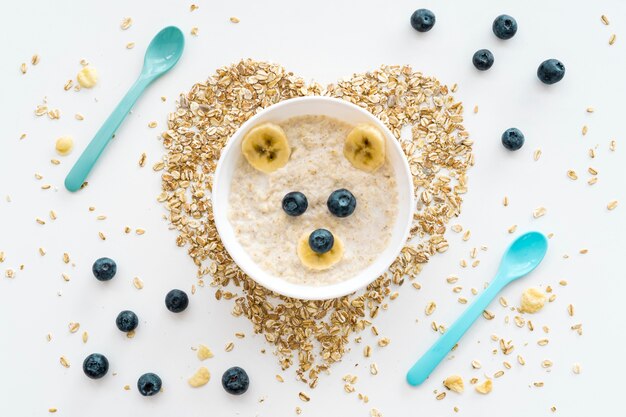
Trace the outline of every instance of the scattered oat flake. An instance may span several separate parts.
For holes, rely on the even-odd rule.
[[[146,160],[147,157],[145,152],[143,152],[140,157],[139,162],[139,166],[144,168]]]
[[[59,360],[62,366],[66,368],[69,368],[70,366],[70,364],[68,360],[65,356],[61,356]]]
[[[611,200],[607,205],[607,209],[610,210],[610,211],[615,209],[618,205],[618,201],[616,200]]]
[[[78,113],[75,114],[75,119],[80,121],[84,120],[84,116],[82,114]]]
[[[615,140],[611,140],[609,144],[609,147],[610,151],[615,151],[616,149],[616,142]]]
[[[542,153],[541,149],[536,149],[533,154],[533,159],[536,161],[538,161],[540,158],[542,154]]]
[[[87,343],[88,339],[88,332],[86,331],[84,331],[82,335],[82,339],[83,343]]]
[[[104,241],[105,239],[106,241],[106,237],[104,233],[100,231],[99,233],[98,231],[98,235],[100,239]]]
[[[587,134],[588,132],[588,126],[586,125],[585,124],[582,128],[582,134],[583,136]]]
[[[59,410],[56,409],[58,408],[52,407],[48,409],[48,412],[51,413],[55,413]]]
[[[240,22],[240,19],[236,17],[233,16],[232,18],[231,16],[229,20],[233,23],[235,23],[235,24]]]
[[[606,15],[601,15],[601,20],[603,24],[608,26],[610,23]]]
[[[537,341],[537,344],[540,346],[546,346],[549,342],[549,340],[547,339],[541,339]]]
[[[299,395],[300,400],[305,401],[303,402],[308,402],[310,401],[310,397],[305,393],[303,392],[299,392],[298,397]]]
[[[126,44],[126,49],[133,49],[135,46],[135,42],[130,42]]]
[[[192,12],[198,9],[199,7],[199,6],[195,4],[191,4],[190,7],[190,11]]]
[[[133,22],[132,18],[130,17],[125,17],[122,21],[120,25],[120,27],[122,30],[126,30],[130,28]]]
[[[79,330],[80,326],[80,323],[76,322],[70,322],[68,325],[68,326],[70,333],[75,333]]]
[[[463,235],[462,240],[464,241],[468,241],[470,239],[471,235],[471,232],[468,228]]]
[[[378,373],[378,367],[376,363],[372,363],[371,365],[370,363],[370,374],[373,375],[377,375]]]
[[[593,107],[587,107],[586,110],[587,113],[593,113],[595,111]]]
[[[150,128],[154,128],[157,127],[157,123],[156,121],[152,121],[148,123],[148,127]]]
[[[567,173],[568,178],[570,178],[572,180],[576,180],[579,178],[574,170],[568,170]]]
[[[20,66],[20,70],[22,74],[26,74],[27,70],[27,65],[26,63],[22,63]]]
[[[513,225],[507,229],[508,233],[512,234],[513,233],[517,230],[517,225]]]
[[[144,284],[142,280],[138,277],[134,277],[133,280],[133,285],[138,289],[142,289],[144,286]]]
[[[382,338],[377,341],[379,347],[385,347],[389,345],[390,341],[390,339],[385,337]]]
[[[193,36],[197,36],[198,32],[198,27],[192,27],[191,31],[190,32],[191,35]]]
[[[581,365],[578,363],[574,363],[572,370],[574,374],[580,374],[581,372]]]
[[[135,231],[137,235],[141,235],[145,234],[145,230],[141,228],[137,228]]]
[[[428,317],[429,316],[435,311],[436,307],[436,303],[434,301],[430,301],[425,308],[425,313]]]
[[[533,216],[535,219],[539,218],[543,216],[547,213],[547,209],[544,207],[539,207],[533,211]]]
[[[31,63],[32,65],[36,65],[40,62],[40,58],[38,54],[34,54],[31,59]]]
[[[232,351],[234,347],[234,343],[233,342],[229,342],[225,347],[225,351],[228,352]]]

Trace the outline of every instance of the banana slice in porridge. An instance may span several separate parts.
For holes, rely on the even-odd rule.
[[[318,229],[310,233],[306,233],[301,236],[297,245],[297,253],[300,260],[305,267],[315,270],[324,270],[331,267],[340,261],[344,253],[344,246],[342,241],[337,237],[330,234],[332,242],[326,245],[326,248],[319,249],[316,245],[321,246],[318,240],[316,244],[316,233],[322,231],[331,233],[324,229]]]
[[[353,128],[346,138],[343,151],[346,159],[356,168],[368,172],[374,172],[384,164],[385,160],[385,140],[383,135],[378,129],[371,125],[363,124]]]
[[[287,138],[282,128],[276,124],[270,123],[264,123],[251,129],[245,136],[242,142],[242,151],[246,159],[253,168],[265,173],[270,173],[286,165],[289,159],[291,152]]]

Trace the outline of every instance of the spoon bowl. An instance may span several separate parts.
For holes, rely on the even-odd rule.
[[[520,237],[511,244],[503,256],[499,270],[499,275],[502,274],[502,278],[508,278],[508,283],[529,273],[536,268],[543,259],[547,251],[548,245],[546,237],[542,234],[538,232],[529,232]]]
[[[142,73],[146,75],[154,75],[158,76],[169,70],[177,63],[181,56],[184,48],[184,36],[182,32],[178,27],[170,26],[161,30],[151,41],[146,51]]]

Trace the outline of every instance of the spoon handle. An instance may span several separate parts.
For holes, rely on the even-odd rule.
[[[150,83],[153,79],[142,75],[136,81],[96,134],[74,165],[65,179],[65,186],[67,190],[74,192],[79,190],[101,154],[113,136],[115,132],[127,115],[143,91]]]
[[[497,276],[484,291],[465,311],[457,320],[431,347],[412,367],[408,372],[406,377],[409,384],[413,386],[417,386],[425,381],[431,373],[446,356],[471,326],[477,318],[479,318],[490,303],[504,286]]]

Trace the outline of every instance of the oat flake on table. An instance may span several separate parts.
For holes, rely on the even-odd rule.
[[[459,214],[463,195],[466,191],[466,171],[473,164],[472,143],[462,124],[463,106],[450,95],[448,88],[433,77],[426,77],[407,66],[386,66],[324,87],[317,83],[308,83],[279,65],[247,59],[219,69],[206,82],[196,83],[187,94],[181,95],[175,112],[168,116],[168,129],[161,135],[167,152],[162,164],[155,164],[154,170],[162,170],[162,192],[157,199],[166,206],[172,227],[178,231],[177,244],[185,247],[198,268],[198,285],[205,286],[205,277],[209,277],[217,299],[234,300],[233,315],[246,317],[252,322],[255,332],[262,334],[273,345],[281,367],[285,369],[298,362],[297,377],[312,387],[316,387],[319,373],[326,370],[349,350],[350,337],[368,327],[381,309],[387,309],[392,287],[402,286],[405,281],[414,279],[431,256],[448,248],[444,235],[448,221]],[[224,248],[215,228],[210,197],[213,175],[221,151],[228,139],[243,122],[263,108],[283,100],[307,95],[325,95],[344,99],[365,108],[381,119],[399,140],[407,156],[414,179],[416,202],[416,215],[411,231],[412,242],[406,246],[387,272],[363,290],[349,296],[323,301],[304,301],[278,295],[258,285],[237,267]]]

